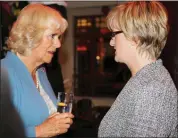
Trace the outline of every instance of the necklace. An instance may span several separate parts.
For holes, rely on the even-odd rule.
[[[39,81],[38,79],[38,75],[37,71],[35,75],[36,77],[36,88],[39,89]]]

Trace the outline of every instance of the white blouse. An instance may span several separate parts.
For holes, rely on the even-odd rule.
[[[39,90],[40,94],[43,98],[48,108],[49,113],[50,115],[56,112],[57,112],[57,106],[55,106],[53,102],[43,88],[41,84],[39,79],[38,72],[36,72],[36,78],[38,87],[39,85]]]

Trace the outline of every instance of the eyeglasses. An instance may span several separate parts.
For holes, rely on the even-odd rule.
[[[116,32],[112,32],[111,37],[111,38],[115,37],[115,35],[122,33],[124,32],[122,31],[114,31]]]

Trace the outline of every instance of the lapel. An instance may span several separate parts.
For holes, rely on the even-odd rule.
[[[37,71],[39,75],[37,76],[39,76],[39,80],[43,88],[48,95],[52,101],[55,106],[57,103],[57,101],[53,91],[49,82],[48,81],[47,74],[46,76],[46,71],[44,67],[42,67],[37,70]]]
[[[35,86],[33,80],[30,74],[30,73],[25,65],[14,53],[10,52],[8,52],[6,58],[8,60],[9,64],[12,64],[12,67],[16,69],[15,70],[18,72],[18,76],[22,79],[22,77],[24,81],[28,81],[29,84],[34,90]]]
[[[8,52],[6,56],[6,59],[8,63],[12,65],[13,69],[14,67],[17,73],[18,73],[18,77],[24,82],[27,84],[28,84],[28,89],[31,89],[29,90],[35,94],[35,95],[39,97],[40,101],[44,103],[42,104],[46,106],[46,109],[48,109],[48,108],[45,102],[41,96],[35,85],[30,73],[25,65],[14,53],[10,52]]]

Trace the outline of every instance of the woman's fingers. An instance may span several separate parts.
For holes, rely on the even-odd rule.
[[[50,136],[54,136],[58,134],[62,134],[67,132],[71,124],[73,123],[72,118],[74,118],[73,114],[69,113],[57,113],[59,112],[55,113],[51,115],[39,126],[37,126],[37,136],[41,137],[45,136],[43,137]],[[42,133],[41,129],[42,130],[44,130],[42,131],[46,133]]]
[[[60,114],[56,114],[58,118],[74,118],[74,115],[70,113],[58,113]]]
[[[53,114],[48,117],[48,119],[53,118],[57,119],[68,118],[74,118],[74,115],[70,113],[59,113],[57,112]]]
[[[58,134],[62,134],[67,132],[68,130],[69,129],[64,129],[62,128],[58,130]]]
[[[63,119],[59,119],[57,120],[59,124],[72,124],[73,122],[74,121],[70,118],[61,118]]]
[[[54,113],[47,118],[51,118],[55,116],[61,114],[58,112],[56,112]]]
[[[58,124],[58,129],[69,129],[70,125],[71,124]]]

